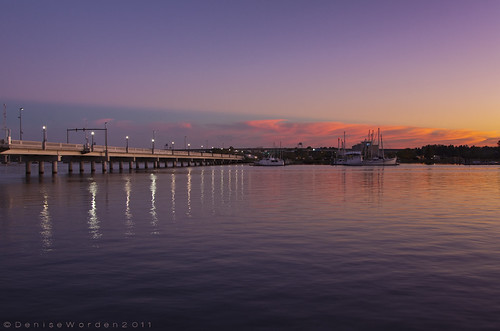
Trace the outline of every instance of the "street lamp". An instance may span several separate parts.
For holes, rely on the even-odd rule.
[[[44,151],[46,148],[47,134],[46,130],[46,126],[44,126],[42,127],[43,131],[43,135],[42,148]]]
[[[20,140],[22,140],[23,131],[22,130],[22,111],[25,110],[21,107],[20,109],[19,107],[19,117],[18,117],[20,121],[20,130],[19,132]]]
[[[155,139],[154,138],[150,141],[152,141],[152,154],[154,154],[154,145]]]
[[[108,147],[108,138],[107,123],[109,122],[105,122],[104,124],[105,130],[105,154],[106,162],[110,161],[109,160]]]
[[[172,141],[172,146],[171,144],[172,151],[172,155],[174,155],[174,141]]]
[[[129,136],[124,137],[126,138],[126,153],[130,152],[129,151]]]
[[[190,143],[187,144],[188,150],[188,155],[190,155]]]
[[[91,150],[93,153],[94,149],[94,137],[95,133],[93,130],[91,133]]]

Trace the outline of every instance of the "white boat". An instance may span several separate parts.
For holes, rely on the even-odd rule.
[[[374,159],[363,160],[363,161],[362,165],[381,166],[385,166],[398,165],[397,161],[397,157],[392,157],[394,158],[372,158]]]
[[[339,158],[335,159],[334,165],[359,166],[391,166],[398,165],[396,157],[389,158],[385,156],[384,152],[382,136],[379,128],[377,136],[377,142],[376,144],[374,131],[370,131],[367,139],[352,147],[354,151],[345,151],[345,135],[342,144],[343,148],[339,149]]]
[[[254,163],[255,166],[283,166],[285,165],[284,160],[278,158],[272,157],[266,157]]]
[[[343,151],[343,152],[340,157],[334,161],[334,165],[353,165],[351,166],[359,165],[363,165],[363,157],[361,153],[362,152],[356,151]]]

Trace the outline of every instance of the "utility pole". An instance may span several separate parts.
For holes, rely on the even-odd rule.
[[[19,133],[20,139],[22,142],[22,137],[23,133],[22,128],[22,111],[25,110],[21,107],[20,109],[19,107],[19,117],[18,117],[20,121],[20,131]]]

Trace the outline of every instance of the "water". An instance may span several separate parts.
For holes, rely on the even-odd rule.
[[[27,180],[22,166],[0,166],[0,320],[5,328],[43,329],[71,329],[71,323],[78,329],[211,330],[493,330],[500,329],[500,168],[496,166],[406,166],[379,168],[349,168],[325,166],[250,167],[242,165],[151,170],[136,173],[86,174],[33,175]]]

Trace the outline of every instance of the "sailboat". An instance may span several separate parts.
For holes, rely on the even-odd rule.
[[[284,166],[285,164],[284,160],[276,155],[276,149],[274,154],[274,156],[269,155],[260,160],[255,162],[254,165],[257,166]],[[280,143],[280,147],[279,154],[281,154],[281,141]]]
[[[377,143],[375,140],[375,134],[374,130],[369,131],[368,137],[360,143],[352,147],[353,151],[346,151],[345,146],[345,132],[344,135],[344,140],[342,143],[342,149],[338,148],[340,157],[335,160],[334,165],[359,166],[391,166],[398,165],[396,156],[391,158],[386,157],[384,151],[382,134],[380,133],[380,129],[378,129],[377,138]]]

